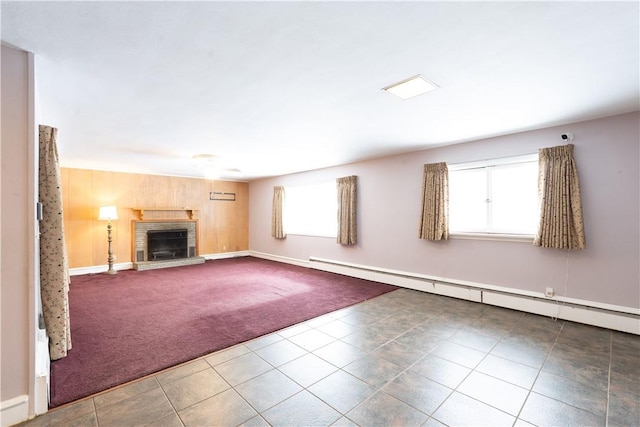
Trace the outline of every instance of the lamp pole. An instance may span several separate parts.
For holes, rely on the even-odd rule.
[[[109,218],[107,227],[108,233],[108,270],[104,273],[107,274],[117,274],[117,270],[115,270],[113,266],[114,262],[115,259],[113,255],[112,242],[112,230],[111,221]]]
[[[108,236],[108,269],[105,274],[113,275],[117,274],[117,270],[115,270],[113,266],[115,258],[113,254],[112,239],[112,229],[111,220],[115,219],[116,220],[118,219],[117,210],[116,206],[104,206],[100,208],[98,219],[101,220],[107,220],[108,222],[107,226]]]

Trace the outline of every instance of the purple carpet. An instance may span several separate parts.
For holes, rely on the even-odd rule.
[[[244,257],[211,261],[198,265],[143,271],[121,271],[115,276],[96,274],[72,277],[69,295],[73,347],[66,358],[51,363],[51,407],[58,406],[198,357],[394,290],[393,286],[256,258]]]

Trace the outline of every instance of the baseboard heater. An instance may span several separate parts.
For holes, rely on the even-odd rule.
[[[531,313],[640,335],[640,309],[605,304],[561,297],[547,297],[540,293],[462,281],[432,277],[393,270],[347,263],[314,257],[310,257],[308,267],[316,269],[398,286],[430,293],[527,312]]]

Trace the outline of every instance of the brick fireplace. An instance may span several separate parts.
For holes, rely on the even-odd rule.
[[[143,270],[169,267],[204,263],[204,258],[197,256],[197,243],[198,234],[197,225],[197,220],[180,220],[176,219],[162,220],[152,220],[133,220],[133,236],[132,249],[133,267],[137,270]],[[177,257],[172,256],[159,259],[148,251],[149,236],[148,232],[169,231],[174,231],[177,230],[186,230],[186,257],[184,253]]]

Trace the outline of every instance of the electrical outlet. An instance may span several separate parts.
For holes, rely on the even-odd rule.
[[[545,288],[545,297],[551,298],[555,296],[555,292],[553,288],[549,287]]]

